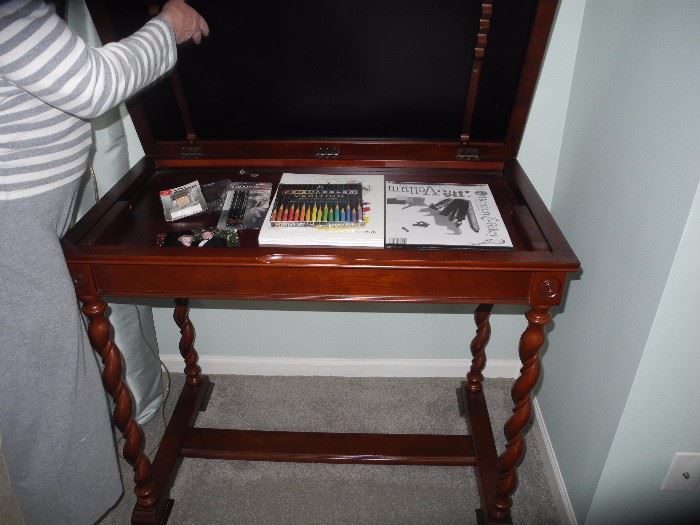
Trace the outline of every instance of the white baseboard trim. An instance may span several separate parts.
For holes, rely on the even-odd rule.
[[[200,355],[198,362],[204,372],[210,374],[267,375],[302,376],[378,377],[464,377],[469,368],[471,360],[465,359],[353,359],[331,358],[302,358]],[[488,360],[483,376],[493,378],[500,377],[513,378],[517,377],[521,364],[519,360],[501,359],[492,359]],[[161,354],[160,357],[167,368],[173,371],[182,371],[184,365],[182,357],[178,354]]]
[[[542,440],[541,444],[546,452],[549,465],[545,465],[545,469],[550,477],[550,485],[553,485],[551,490],[559,492],[559,499],[558,504],[560,512],[567,521],[567,525],[577,525],[577,520],[564,482],[544,420],[542,414],[537,398],[533,398],[533,406],[535,418],[541,432],[539,436]]]

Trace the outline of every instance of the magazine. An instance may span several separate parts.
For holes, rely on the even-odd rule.
[[[359,246],[384,247],[384,184],[382,175],[337,175],[284,173],[282,177],[261,229],[258,240],[260,245],[337,246]]]
[[[436,184],[393,182],[387,181],[385,190],[386,206],[386,246],[460,247],[465,248],[513,248],[512,242],[488,184]]]
[[[272,183],[266,182],[248,182],[232,181],[228,186],[217,228],[222,229],[257,229],[261,227],[270,203],[270,198],[272,191]]]

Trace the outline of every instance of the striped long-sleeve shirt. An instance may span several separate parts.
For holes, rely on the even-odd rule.
[[[177,51],[174,35],[169,25],[161,18],[154,18],[128,38],[97,48],[92,48],[74,34],[43,0],[0,0],[0,200],[19,199],[49,191],[74,181],[84,173],[92,140],[90,120],[106,112],[168,71],[175,64]]]

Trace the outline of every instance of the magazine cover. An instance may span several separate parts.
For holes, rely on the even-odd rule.
[[[266,182],[246,182],[234,181],[229,183],[217,227],[221,229],[256,229],[261,227],[269,207],[272,190],[272,183]]]
[[[386,206],[386,246],[419,246],[434,247],[443,246],[469,248],[512,248],[512,243],[491,191],[487,184],[468,185],[464,184],[436,184],[391,182],[387,181],[385,190]]]
[[[266,216],[258,240],[260,245],[339,246],[367,246],[382,247],[384,243],[384,184],[382,175],[337,175],[284,173]]]

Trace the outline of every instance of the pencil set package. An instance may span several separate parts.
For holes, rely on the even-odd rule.
[[[364,223],[362,192],[362,184],[280,184],[269,220],[273,226],[311,226],[325,224],[351,225],[355,224],[360,225]]]

